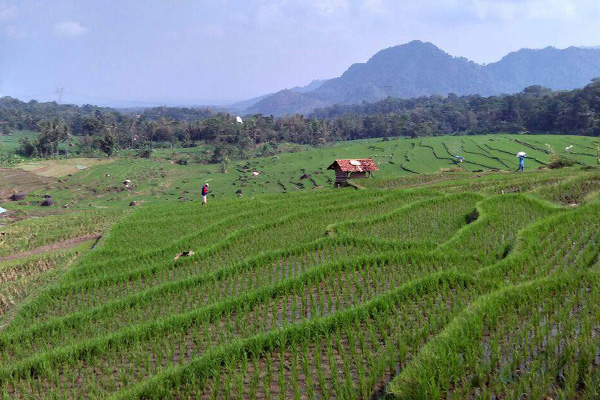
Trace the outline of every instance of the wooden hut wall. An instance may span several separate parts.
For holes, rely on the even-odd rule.
[[[336,177],[340,177],[347,178],[348,176],[347,172],[342,171],[340,167],[338,167],[335,169]]]
[[[350,175],[350,179],[366,178],[366,172],[364,171],[362,172],[351,172]]]

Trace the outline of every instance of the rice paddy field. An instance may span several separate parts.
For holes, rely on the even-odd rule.
[[[93,195],[59,214],[23,220],[2,227],[0,239],[0,397],[7,399],[160,399],[600,399],[600,175],[593,137],[503,135],[357,142],[325,148],[236,164],[241,171],[260,171],[260,179],[279,178],[287,190],[248,179],[241,198],[216,188],[247,172],[212,173],[192,178],[192,170],[215,166],[174,165],[152,160],[118,159],[77,172],[55,193],[59,203],[95,179],[98,188],[111,187],[104,178],[142,176],[135,190]],[[336,158],[356,158],[373,156],[381,168],[374,179],[356,181],[361,188],[328,189],[333,174],[324,169]],[[176,190],[188,190],[209,175],[216,193],[203,208],[197,201],[178,201]],[[559,151],[573,143],[574,167],[549,170],[546,142]],[[310,174],[319,190],[287,189],[303,173]],[[516,151],[527,150],[526,172],[516,173]],[[122,205],[143,190],[146,202],[137,208]],[[167,193],[151,193],[156,181]],[[465,158],[456,170],[455,154]],[[24,201],[23,213],[35,206]]]
[[[184,201],[197,200],[202,184],[207,181],[212,185],[210,197],[218,198],[239,196],[240,191],[244,197],[264,194],[291,193],[332,187],[334,176],[327,168],[336,158],[373,158],[380,168],[370,182],[356,181],[360,185],[387,185],[387,178],[408,177],[419,179],[425,175],[447,170],[457,170],[465,173],[495,171],[515,171],[518,166],[517,152],[526,151],[528,155],[525,164],[526,170],[530,171],[545,167],[551,156],[546,144],[550,145],[557,153],[570,158],[580,166],[598,166],[598,138],[561,135],[506,135],[450,136],[415,139],[394,139],[387,141],[377,139],[343,142],[312,150],[282,153],[274,156],[233,162],[227,167],[227,173],[222,173],[217,164],[198,164],[196,158],[207,151],[206,147],[183,149],[157,149],[152,159],[143,159],[127,156],[99,159],[70,158],[59,160],[29,161],[0,170],[0,206],[23,215],[36,215],[41,196],[51,194],[58,208],[63,207],[80,210],[126,207],[131,201],[146,202]],[[0,136],[0,153],[11,150],[16,138],[30,133]],[[27,194],[25,201],[17,203],[2,202],[14,191],[24,190]],[[121,183],[127,178],[133,183],[126,190]],[[463,157],[464,161],[457,164],[456,156]],[[36,187],[26,188],[31,181],[36,183]],[[185,160],[187,165],[175,164],[180,160]],[[573,145],[568,153],[566,147]]]

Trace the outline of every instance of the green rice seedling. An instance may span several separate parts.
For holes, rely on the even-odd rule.
[[[454,161],[449,158],[438,158],[434,148],[430,146],[424,145],[419,142],[417,146],[409,152],[409,159],[404,161],[403,166],[409,170],[413,171],[417,171],[420,173],[432,173],[437,171],[441,168],[450,167],[454,165]]]
[[[587,178],[595,172],[572,169],[560,171],[539,171],[522,174],[453,172],[383,181],[380,186],[426,186],[421,189],[328,191],[219,201],[195,215],[197,204],[157,205],[137,209],[113,227],[96,249],[83,256],[61,279],[19,310],[13,322],[0,333],[0,381],[6,397],[70,397],[163,398],[167,397],[246,398],[375,398],[385,393],[388,382],[398,375],[397,383],[417,372],[429,398],[466,398],[515,397],[524,391],[538,397],[569,398],[594,398],[599,378],[594,366],[598,347],[595,331],[598,318],[594,270],[598,270],[598,204],[582,185],[583,206],[563,208],[533,198]],[[389,159],[415,155],[410,143],[444,163],[448,151],[433,139],[410,141]],[[459,143],[482,157],[481,164],[500,162],[493,139]],[[430,347],[444,350],[441,364],[428,364]],[[34,266],[15,271],[17,282],[36,271]],[[197,254],[172,261],[175,253],[192,249]],[[468,193],[480,190],[487,196]]]
[[[591,204],[573,209],[545,219],[525,230],[521,233],[516,245],[515,254],[500,262],[481,269],[479,276],[489,279],[498,279],[507,282],[521,281],[551,274],[560,271],[581,271],[592,267],[597,260],[599,249],[600,222],[596,219],[589,219],[590,215],[594,215],[600,212],[600,202]]]
[[[520,393],[541,393],[553,397],[551,386],[556,384],[557,375],[562,367],[556,362],[566,357],[569,361],[563,365],[577,361],[587,351],[584,343],[593,338],[591,331],[600,313],[597,300],[599,295],[596,285],[590,285],[596,278],[595,274],[560,275],[504,290],[483,298],[472,305],[441,334],[427,345],[393,383],[389,391],[390,395],[399,398],[430,398],[434,396],[465,397],[474,395],[483,387],[494,396],[511,397]],[[543,379],[537,377],[540,371],[550,375]],[[491,349],[502,356],[492,356]],[[589,358],[582,364],[589,365]]]
[[[449,239],[456,231],[466,224],[466,215],[475,209],[475,204],[483,197],[475,194],[462,194],[453,196],[424,201],[381,217],[363,222],[355,222],[338,226],[339,233],[354,236],[376,237],[392,241],[430,241],[439,243]]]
[[[460,173],[455,171],[450,173],[419,174],[417,174],[406,176],[405,175],[374,180],[371,180],[361,184],[371,189],[391,189],[411,187],[418,186],[427,187],[436,183],[458,180],[470,177],[471,174],[464,172]]]
[[[192,231],[183,230],[179,219],[160,219],[155,227],[158,231],[154,233],[152,225],[147,228],[145,222],[153,219],[157,212],[162,211],[161,207],[141,209],[129,218],[125,218],[113,228],[115,240],[108,238],[98,253],[78,265],[67,278],[71,280],[79,280],[98,276],[101,272],[115,270],[121,274],[127,265],[139,269],[143,264],[153,265],[171,261],[178,252],[192,248],[212,246],[229,234],[240,229],[270,220],[275,220],[290,213],[289,200],[266,203],[259,200],[242,203],[225,204],[214,208],[214,213],[201,214],[208,223],[199,223]],[[144,246],[139,239],[141,235],[153,237],[164,237],[157,249],[156,245]],[[334,200],[334,196],[315,201],[314,207],[330,205]],[[173,206],[182,215],[190,214],[190,209],[185,204]],[[341,193],[340,199],[353,197]],[[132,217],[140,214],[144,216],[141,220]],[[186,219],[194,222],[194,217]],[[171,237],[172,242],[164,240]]]
[[[262,235],[258,241],[253,235],[254,229],[249,230],[246,235],[236,235],[240,240],[232,238],[232,243],[222,246],[222,250],[208,251],[204,257],[211,259],[211,263],[222,265],[228,261],[219,259],[218,254],[228,255],[234,253],[241,256],[245,250],[249,251],[258,246],[268,251],[270,245],[274,249],[285,246],[280,239],[284,234],[286,242],[297,243],[303,241],[283,232],[291,231],[296,234],[304,236],[309,235],[310,239],[318,238],[324,232],[329,220],[326,218],[336,218],[341,211],[336,208],[324,210],[324,215],[314,215],[314,220],[307,220],[306,214],[295,220],[304,227],[310,226],[310,230],[306,228],[298,228],[290,227],[286,219],[274,225],[272,231],[262,230]],[[103,278],[100,282],[94,281],[86,285],[96,293],[85,293],[75,297],[89,301],[96,298],[96,304],[104,302],[108,299],[122,296],[122,282],[131,285],[135,276],[130,274],[123,274],[122,276]],[[190,263],[179,264],[164,271],[162,275],[156,276],[157,271],[153,269],[145,270],[144,274],[151,278],[150,287],[159,284],[164,280],[174,280],[198,273],[198,264]],[[374,212],[389,210],[397,204],[393,201],[376,200],[373,204]],[[57,288],[54,293],[65,292],[65,303],[74,311],[72,307],[77,304],[72,301],[72,296],[69,289]],[[52,307],[51,312],[55,315],[59,310],[50,299],[57,295],[49,292],[46,296],[47,307]],[[114,281],[113,290],[108,293],[102,290],[102,285]],[[398,202],[410,201],[411,196],[395,196]],[[138,290],[148,288],[148,283],[144,279]],[[82,284],[74,283],[70,286],[76,290],[80,290]],[[352,209],[344,209],[343,213],[352,213]],[[365,211],[365,206],[357,205],[361,208]],[[229,262],[234,264],[237,259]],[[269,236],[264,232],[270,232]],[[319,224],[315,223],[318,218]]]
[[[482,146],[474,139],[466,137],[460,140],[460,151],[465,161],[461,164],[468,165],[472,165],[472,170],[491,169],[503,169],[507,168],[507,163]]]
[[[270,336],[266,334],[264,346],[267,352],[262,355],[256,355],[262,358],[269,357],[274,357],[291,368],[293,361],[292,350],[302,346],[297,341],[312,343],[322,351],[311,351],[311,366],[320,365],[321,378],[314,381],[316,395],[324,398],[334,396],[355,397],[358,390],[355,365],[365,356],[359,352],[352,353],[348,347],[350,342],[347,335],[352,334],[361,335],[369,331],[369,326],[373,323],[379,326],[387,326],[395,332],[404,332],[403,338],[407,338],[417,330],[423,329],[412,324],[410,320],[405,320],[406,316],[413,315],[420,307],[417,297],[414,304],[405,300],[398,303],[390,303],[382,297],[371,304],[379,306],[369,312],[349,310],[345,313],[339,314],[322,321],[327,321],[326,325],[317,325],[317,320],[304,326],[300,325],[291,326],[285,335],[296,339],[288,341],[290,348],[289,353],[281,349],[268,350],[278,334],[276,331]],[[286,379],[285,375],[278,380],[283,392],[285,388],[293,386],[293,379]],[[428,319],[437,319],[430,312],[437,309],[441,311],[436,300],[433,310],[428,307],[421,310]],[[180,373],[188,373],[201,374],[200,369],[193,372],[191,368],[196,365],[200,368],[202,364],[199,360],[184,369]],[[380,341],[368,345],[369,351],[380,352],[386,352],[380,346]],[[450,295],[459,302],[467,301],[472,296],[464,296],[468,291],[457,295]],[[187,393],[200,393],[198,386],[194,385],[187,389]],[[448,292],[431,295],[439,297],[439,301],[446,302],[444,298]],[[143,387],[130,391],[138,394],[147,393]],[[391,317],[395,323],[380,324],[376,321],[389,321]],[[214,380],[220,381],[222,374],[216,372]],[[307,329],[299,336],[291,332],[301,332],[297,329]],[[380,371],[367,370],[369,374]],[[239,366],[236,373],[243,373]],[[205,384],[207,389],[215,385]],[[122,397],[130,397],[125,392]],[[344,328],[352,325],[354,329]],[[347,378],[350,370],[351,377]],[[399,308],[400,303],[405,306]],[[358,325],[362,329],[355,329]],[[319,362],[312,358],[319,358]],[[282,336],[286,331],[281,331]],[[326,381],[325,385],[319,384]]]
[[[545,166],[550,160],[550,153],[545,146],[537,146],[534,141],[532,145],[532,143],[517,137],[512,137],[508,140],[502,141],[498,147],[488,143],[487,147],[493,149],[498,153],[506,154],[511,161],[515,164],[515,155],[520,151],[526,149],[527,155],[527,159],[529,162],[530,168],[537,168],[541,166]]]
[[[440,245],[437,250],[443,252],[454,251],[460,254],[468,254],[470,258],[476,260],[479,265],[491,263],[506,257],[515,245],[516,235],[522,229],[553,214],[558,213],[560,209],[524,195],[519,194],[492,197],[477,203],[476,219],[470,224],[464,227],[448,241]]]
[[[44,254],[11,261],[0,264],[0,328],[6,328],[31,297],[44,287],[60,277],[81,254],[89,250],[93,241],[81,244],[69,250]]]
[[[326,277],[335,274],[348,274],[347,280],[354,283],[351,287],[354,291],[357,285],[365,285],[368,281],[369,290],[358,299],[354,296],[354,303],[344,304],[344,308],[365,302],[400,285],[403,277],[399,272],[405,264],[402,258],[397,260],[384,258],[377,268],[369,269],[368,278],[360,281],[352,280],[352,276],[358,276],[364,268],[364,263],[358,260],[353,268],[344,263],[340,264],[335,268],[326,265],[320,270],[313,271],[302,280],[292,280],[277,287],[267,288],[261,292],[257,292],[253,297],[241,296],[230,307],[236,304],[243,309],[236,311],[235,324],[232,320],[232,315],[220,303],[205,310],[204,314],[209,315],[218,310],[222,315],[214,314],[215,321],[207,320],[201,316],[202,310],[170,318],[170,322],[151,324],[143,328],[133,327],[120,335],[124,338],[133,336],[145,341],[160,337],[160,331],[175,329],[172,335],[160,340],[160,348],[187,346],[188,337],[196,337],[194,347],[197,351],[223,343],[235,338],[236,333],[243,337],[250,334],[257,334],[277,328],[268,325],[268,321],[274,320],[266,313],[274,307],[269,303],[274,294],[283,291],[288,291],[289,295],[284,292],[275,299],[283,307],[289,303],[297,302],[299,297],[310,297],[314,290],[320,291],[327,290],[327,283],[334,282]],[[316,301],[309,310],[303,310],[297,315],[283,315],[284,323],[291,324],[298,320],[316,318],[325,314]],[[101,364],[90,359],[86,369],[115,370],[116,366],[107,359],[99,360]],[[53,357],[57,360],[67,354],[71,354],[68,347],[55,351]],[[133,359],[143,358],[147,348],[142,347],[134,353]],[[95,348],[104,340],[113,341],[110,336],[105,339],[92,340],[87,343]],[[113,375],[115,379],[131,379],[131,373],[124,377]],[[120,354],[125,350],[116,346],[109,354],[114,351]],[[135,364],[130,361],[124,364],[128,367],[140,368]],[[23,367],[36,359],[22,360]],[[192,356],[186,353],[186,357],[178,360],[183,363]],[[111,379],[103,379],[102,385],[110,384]],[[378,280],[389,275],[395,279]],[[64,373],[70,370],[70,365],[65,365]],[[415,274],[411,267],[406,273]],[[78,370],[81,374],[84,369],[78,366]],[[163,326],[159,331],[154,326]],[[145,368],[156,368],[146,364]],[[75,344],[70,347],[77,348],[79,344]],[[139,376],[141,372],[136,372],[134,376]],[[209,332],[205,332],[208,323]],[[19,353],[14,349],[13,354]],[[254,302],[258,306],[251,306]],[[155,358],[160,356],[155,354]]]
[[[535,191],[535,194],[545,199],[564,205],[576,205],[584,202],[587,196],[594,192],[600,191],[600,173],[595,171],[580,174],[555,185],[541,187]]]
[[[299,248],[293,251],[277,252],[263,257],[259,257],[249,263],[233,267],[215,274],[190,279],[158,286],[150,292],[144,292],[119,301],[131,315],[126,318],[131,321],[144,315],[143,307],[147,307],[147,312],[157,316],[161,313],[171,313],[176,305],[179,313],[203,304],[208,304],[232,295],[273,283],[278,280],[296,276],[301,271],[309,269],[318,264],[318,258],[307,259],[305,254],[317,254],[323,263],[333,260],[340,260],[353,257],[373,244],[368,243],[348,242],[332,242],[329,238],[310,246]],[[65,307],[73,308],[80,299],[89,302],[93,299],[90,292],[86,297],[78,296],[77,298],[65,297]],[[111,304],[104,302],[102,307],[109,308],[113,316],[116,311],[114,307],[107,307]],[[129,305],[137,298],[135,310]],[[99,302],[103,300],[105,296],[100,296]],[[121,313],[118,318],[126,317]],[[168,302],[169,308],[163,308]],[[95,330],[100,327],[96,323]],[[145,302],[139,302],[143,298]]]
[[[541,187],[548,185],[552,185],[571,178],[573,173],[571,170],[554,170],[552,171],[533,171],[522,174],[501,172],[486,172],[475,175],[451,174],[440,174],[440,176],[445,178],[427,185],[428,188],[442,190],[446,192],[458,193],[471,192],[481,192],[487,194],[499,194],[522,193],[529,192]]]
[[[123,213],[110,210],[92,211],[79,212],[67,215],[57,215],[40,218],[27,219],[13,224],[1,227],[2,236],[0,248],[0,258],[7,256],[13,256],[18,253],[29,251],[41,247],[76,238],[97,236],[120,217]]]
[[[165,239],[178,240],[205,227],[205,225],[217,222],[227,217],[242,213],[248,214],[251,219],[262,217],[253,215],[263,209],[271,209],[275,213],[281,204],[289,205],[308,196],[299,194],[291,196],[279,196],[270,201],[266,198],[225,200],[207,209],[199,209],[197,204],[191,203],[158,205],[139,209],[128,217],[120,221],[114,228],[116,233],[113,240],[108,239],[104,252],[109,260],[120,255],[131,255],[131,252],[142,252],[164,246]],[[352,192],[334,193],[325,190],[321,193],[312,195],[312,206],[317,207],[331,205],[337,200],[359,198],[358,193]],[[162,237],[162,242],[156,239]]]

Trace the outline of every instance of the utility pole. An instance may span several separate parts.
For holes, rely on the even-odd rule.
[[[62,101],[64,92],[64,88],[62,87],[57,87],[55,91],[55,92],[57,95],[57,100],[58,104],[62,104]]]
[[[393,85],[387,85],[385,86],[384,86],[386,91],[387,97],[391,97],[393,92]]]

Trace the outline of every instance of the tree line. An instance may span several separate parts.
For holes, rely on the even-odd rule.
[[[598,136],[600,132],[600,79],[596,79],[582,89],[567,91],[555,91],[539,86],[531,86],[516,94],[486,97],[477,95],[459,96],[452,94],[445,96],[431,96],[408,99],[393,98],[389,97],[378,102],[355,105],[338,105],[317,110],[313,113],[314,117],[327,119],[343,125],[350,138],[389,136],[410,136],[415,137],[448,134],[472,134],[515,133],[521,132],[570,134]]]
[[[148,156],[148,150],[156,146],[191,147],[201,143],[215,144],[214,161],[225,158],[247,157],[250,151],[261,146],[266,148],[285,142],[318,146],[334,141],[381,137],[418,137],[448,134],[481,134],[514,132],[577,134],[597,136],[600,132],[600,79],[583,88],[571,91],[554,91],[538,86],[532,86],[517,94],[486,97],[476,95],[462,96],[430,96],[410,99],[388,98],[377,102],[354,105],[338,105],[317,110],[309,116],[295,115],[279,117],[260,115],[246,115],[242,123],[237,123],[235,115],[204,108],[159,107],[140,110],[119,110],[89,105],[80,106],[51,103],[24,102],[8,97],[0,98],[0,120],[3,134],[12,129],[40,131],[41,135],[32,142],[24,140],[20,149],[24,155],[46,157],[59,153],[59,144],[78,136],[77,146],[81,153],[100,151],[109,155],[119,148],[138,149],[142,156]]]

